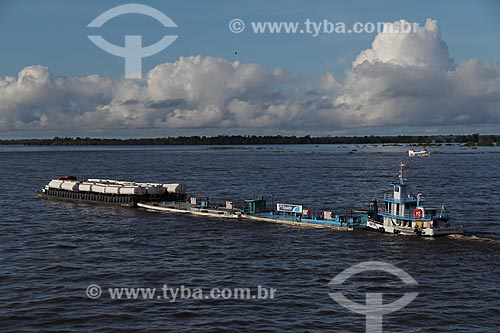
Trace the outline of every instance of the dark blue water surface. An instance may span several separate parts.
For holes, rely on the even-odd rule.
[[[499,264],[500,238],[500,148],[439,147],[431,157],[408,159],[407,147],[309,146],[267,146],[213,151],[208,147],[0,147],[1,214],[0,219],[0,331],[66,331],[275,332],[365,332],[365,317],[341,307],[327,293],[340,290],[355,301],[363,302],[366,292],[386,293],[388,303],[406,292],[415,290],[420,295],[406,308],[384,317],[384,332],[498,332],[500,328]],[[432,239],[413,238],[364,232],[345,232],[284,226],[265,223],[211,219],[126,208],[74,204],[38,199],[34,194],[51,179],[60,175],[159,182],[185,182],[191,193],[201,192],[220,202],[229,199],[236,203],[260,193],[279,202],[313,204],[316,210],[330,208],[338,212],[364,208],[376,197],[380,198],[397,175],[398,165],[402,160],[410,166],[408,177],[426,196],[428,202],[446,206],[455,221],[464,225],[467,236]],[[112,300],[107,289],[113,287],[160,288],[165,284],[171,287],[215,288],[264,287],[277,289],[274,299],[187,299],[173,302],[163,299]],[[396,277],[380,272],[359,274],[339,289],[328,285],[330,280],[351,265],[370,260],[381,260],[402,268],[418,281],[418,287],[405,287]],[[85,295],[89,284],[99,284],[103,291],[99,299],[91,299]]]

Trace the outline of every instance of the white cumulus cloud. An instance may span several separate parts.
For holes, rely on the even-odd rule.
[[[20,71],[17,77],[7,77],[0,79],[0,130],[54,129],[133,128],[196,128],[211,127],[215,128],[268,126],[272,127],[288,115],[293,115],[296,111],[290,107],[290,96],[284,96],[281,89],[299,79],[279,69],[268,70],[262,66],[254,64],[243,64],[212,57],[193,56],[181,58],[175,62],[160,64],[147,73],[144,81],[115,80],[95,75],[83,78],[53,77],[46,66],[29,66]],[[247,104],[243,109],[237,105]]]
[[[428,19],[423,27],[417,27],[416,33],[401,33],[383,32],[376,36],[370,48],[361,52],[356,58],[346,75],[340,93],[334,96],[333,107],[335,111],[326,116],[332,121],[342,119],[346,127],[380,126],[442,126],[471,125],[471,131],[476,124],[500,124],[500,65],[492,63],[481,63],[475,58],[454,66],[436,21]],[[395,25],[403,23],[399,20]]]
[[[268,69],[260,65],[231,62],[222,58],[198,56],[181,57],[177,61],[160,64],[145,74],[144,80],[116,80],[96,75],[78,78],[53,76],[48,68],[43,66],[29,66],[21,70],[16,77],[0,77],[0,133],[22,131],[61,131],[67,134],[98,129],[112,134],[116,129],[145,130],[149,129],[211,131],[245,130],[249,132],[304,131],[323,134],[338,130],[358,131],[366,127],[383,129],[400,128],[445,128],[450,125],[475,130],[476,125],[487,124],[500,127],[500,66],[495,63],[486,63],[473,59],[457,64],[453,60],[436,21],[428,19],[423,27],[419,25],[414,33],[394,32],[406,22],[401,20],[388,25],[374,39],[371,47],[359,53],[343,77],[336,77],[327,72],[316,89],[302,83],[304,76],[290,74],[280,69]]]
[[[386,23],[382,32],[377,35],[372,43],[372,47],[363,51],[358,55],[353,63],[353,68],[361,64],[366,61],[373,64],[379,62],[386,63],[390,63],[403,66],[415,66],[423,68],[442,69],[447,70],[452,64],[452,59],[450,59],[447,45],[442,41],[439,27],[436,20],[428,19],[424,26],[416,26],[416,31],[411,30],[407,32],[406,27],[413,27],[411,23],[404,20],[397,21],[393,23]]]

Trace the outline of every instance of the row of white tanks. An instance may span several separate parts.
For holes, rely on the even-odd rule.
[[[50,181],[46,188],[51,189],[57,189],[78,192],[91,192],[105,194],[140,195],[160,195],[166,192],[168,193],[182,195],[186,193],[186,186],[183,184],[171,184],[149,183],[140,183],[124,181],[95,179],[89,179],[85,181],[63,180],[54,179]]]

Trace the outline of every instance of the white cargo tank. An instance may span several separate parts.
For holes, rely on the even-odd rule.
[[[105,193],[108,194],[119,194],[121,186],[113,185],[108,185],[110,186],[105,186]]]
[[[146,190],[144,188],[137,186],[125,186],[121,188],[120,189],[120,194],[127,195],[142,195],[146,194]]]
[[[182,194],[186,194],[187,190],[186,185],[184,184],[163,184],[163,186],[166,190],[169,193]]]
[[[64,181],[60,180],[51,180],[48,185],[50,187],[48,188],[57,189],[61,189],[61,185],[62,185]]]
[[[60,189],[76,192],[79,190],[79,182],[75,181],[63,181],[63,182],[61,185]]]
[[[79,187],[79,191],[86,192],[91,192],[92,190],[93,183],[92,185],[92,183],[84,182],[82,183],[81,183]]]
[[[102,193],[102,194],[106,193],[106,186],[101,184],[95,184],[93,185],[92,186],[92,192],[98,193]]]

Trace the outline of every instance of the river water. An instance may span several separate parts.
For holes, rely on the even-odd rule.
[[[70,331],[275,332],[365,332],[365,316],[351,312],[334,301],[328,293],[341,291],[353,301],[364,303],[367,293],[382,293],[386,304],[395,301],[407,292],[418,292],[417,298],[406,307],[383,317],[383,332],[498,332],[500,325],[499,269],[500,251],[500,176],[499,172],[500,148],[437,147],[430,158],[408,158],[404,146],[305,146],[251,146],[216,149],[204,146],[148,147],[0,147],[1,214],[0,219],[0,331]],[[212,201],[232,200],[237,204],[256,195],[264,195],[269,202],[300,203],[341,212],[366,208],[371,199],[381,198],[397,175],[399,162],[408,163],[408,180],[436,207],[446,206],[455,222],[465,225],[466,235],[431,239],[387,235],[362,231],[350,232],[291,227],[264,223],[213,219],[125,208],[75,204],[38,199],[34,194],[54,177],[73,174],[80,178],[120,179],[156,182],[185,182],[191,194],[211,197]],[[160,292],[164,284],[171,288],[207,291],[240,288],[275,290],[274,298],[226,299],[221,297],[168,299]],[[418,286],[407,286],[395,276],[379,271],[359,273],[341,286],[328,285],[332,278],[350,266],[367,261],[383,261],[403,269],[418,282]],[[155,288],[154,298],[113,299],[109,288]],[[99,298],[90,298],[86,292],[89,285],[98,285],[102,292]]]

